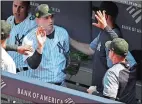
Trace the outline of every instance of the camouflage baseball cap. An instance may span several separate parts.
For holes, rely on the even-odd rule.
[[[124,39],[120,38],[116,38],[111,41],[107,41],[105,44],[105,46],[109,49],[113,51],[117,54],[121,56],[126,56],[128,52],[129,45],[128,44]]]
[[[0,20],[1,28],[1,40],[2,40],[6,39],[9,35],[11,30],[11,25],[4,20]]]
[[[54,14],[52,10],[51,10],[47,4],[42,4],[38,6],[35,10],[35,17],[37,18],[44,17],[48,17],[49,15],[53,15]]]

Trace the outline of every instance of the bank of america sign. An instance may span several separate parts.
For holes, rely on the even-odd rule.
[[[6,84],[1,78],[1,89],[5,87],[6,85]]]
[[[129,6],[126,10],[127,12],[128,10],[128,12],[132,17],[135,21],[135,22],[137,25],[140,21],[141,23],[142,16],[141,12],[142,14],[142,9],[140,8],[135,7],[133,6]]]

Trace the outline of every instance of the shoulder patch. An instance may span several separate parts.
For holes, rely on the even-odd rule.
[[[36,17],[33,15],[32,14],[29,18],[30,20],[34,20]]]

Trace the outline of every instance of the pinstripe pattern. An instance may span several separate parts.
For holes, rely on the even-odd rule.
[[[14,45],[15,45],[15,44],[20,46],[21,44],[22,46],[22,42],[25,35],[36,26],[36,24],[35,20],[32,20],[28,19],[32,16],[31,15],[30,13],[27,18],[22,22],[19,24],[15,25],[14,20],[14,16],[10,16],[7,20],[7,22],[11,24],[12,28],[11,32],[10,33],[10,37],[7,41],[7,44]],[[17,53],[18,52],[14,52],[10,51],[12,52],[8,52],[11,57],[12,57],[15,62],[17,68],[24,67],[28,66],[25,64],[24,63],[22,59],[23,59],[21,54]],[[20,41],[15,41],[18,40]]]
[[[38,68],[35,70],[29,70],[22,72],[18,73],[18,74],[30,77],[46,82],[60,82],[64,81],[64,80],[66,76],[62,71],[65,67],[66,61],[66,59],[63,53],[63,49],[60,49],[57,44],[58,44],[59,41],[61,45],[65,50],[65,52],[68,52],[69,50],[69,37],[67,31],[63,28],[58,26],[54,26],[55,30],[54,39],[51,39],[47,38],[47,40],[46,40],[42,55],[42,59],[40,64]],[[37,45],[36,34],[35,36],[36,29],[33,29],[24,39],[23,44],[27,44],[32,45],[33,48],[36,49],[37,49]],[[24,61],[26,62],[26,59],[30,56],[23,56]],[[32,52],[31,55],[33,54]]]
[[[10,56],[11,55],[7,55],[9,54],[4,50],[6,49],[4,49],[0,46],[1,53],[2,57],[1,55],[0,66],[0,70],[2,70],[12,73],[16,74],[16,66],[13,60]]]

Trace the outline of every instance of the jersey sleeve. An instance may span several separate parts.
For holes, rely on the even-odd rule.
[[[9,22],[7,23],[12,24],[14,18],[15,17],[11,16],[7,18],[6,22]]]
[[[95,50],[97,46],[100,34],[90,43],[90,48],[95,51]]]
[[[65,29],[65,51],[68,52],[69,52],[69,36],[67,31]]]
[[[11,66],[8,66],[8,69],[12,69],[9,71],[14,74],[16,74],[16,66],[14,60],[12,64],[11,62]]]
[[[122,34],[119,28],[117,28],[113,29],[108,26],[103,30],[108,34],[106,35],[109,35],[111,40],[114,40],[112,39],[120,37],[121,39],[122,35]]]
[[[105,75],[103,81],[104,88],[103,91],[103,95],[108,97],[115,98],[117,97],[118,87],[119,87],[119,83],[118,79],[116,75],[113,71],[108,70]]]

